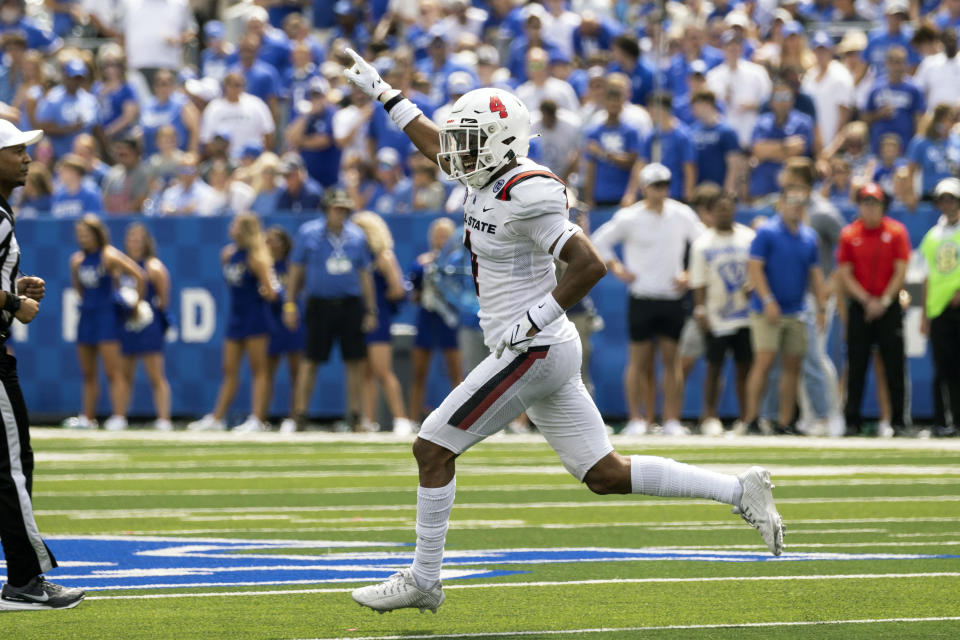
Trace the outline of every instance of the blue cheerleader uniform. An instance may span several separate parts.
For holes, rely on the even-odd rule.
[[[159,352],[163,351],[165,333],[169,325],[168,317],[165,310],[159,308],[159,298],[153,282],[148,279],[147,283],[145,300],[150,304],[153,314],[153,320],[151,324],[139,331],[129,331],[121,324],[120,337],[123,355],[138,355]],[[145,261],[138,261],[138,265],[146,273]]]
[[[387,285],[385,279],[379,271],[374,268],[373,275],[378,315],[376,329],[365,335],[365,344],[386,343],[391,343],[391,326],[398,307],[396,302],[388,300],[386,296]]]
[[[442,297],[436,283],[437,267],[436,263],[430,263],[425,267],[418,263],[412,268],[411,279],[414,288],[421,292],[420,304],[417,311],[416,324],[416,335],[414,341],[414,346],[421,349],[432,350],[436,349],[443,350],[456,349],[458,345],[457,333],[459,316],[453,319],[453,327],[445,321],[443,316],[434,309],[443,304]]]
[[[281,295],[277,301],[270,305],[269,343],[268,354],[273,357],[288,353],[303,352],[305,345],[305,329],[304,322],[299,322],[296,330],[290,331],[283,323],[282,318],[283,296]],[[288,260],[274,262],[274,268],[278,278],[285,291],[288,284]]]
[[[78,279],[83,291],[80,307],[80,315],[77,331],[77,344],[94,345],[104,342],[118,340],[120,335],[121,315],[115,303],[113,278],[103,266],[103,250],[92,253],[86,253],[78,269]]]
[[[230,302],[226,338],[233,340],[240,340],[269,333],[269,303],[260,295],[258,278],[247,267],[247,250],[237,248],[223,267],[224,276],[230,290]]]

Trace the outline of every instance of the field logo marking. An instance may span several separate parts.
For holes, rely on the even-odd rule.
[[[56,581],[67,586],[79,586],[93,590],[312,584],[382,580],[412,561],[412,547],[407,543],[308,540],[255,540],[208,538],[109,536],[53,536],[47,540],[58,556],[74,559],[56,572]],[[443,579],[489,578],[527,572],[499,569],[504,566],[589,562],[623,562],[675,560],[718,562],[787,562],[819,560],[899,560],[956,558],[960,555],[941,555],[886,553],[788,553],[776,558],[763,551],[681,549],[540,548],[536,549],[451,550],[446,553]]]

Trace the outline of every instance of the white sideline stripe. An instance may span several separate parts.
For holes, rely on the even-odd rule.
[[[765,466],[774,477],[774,481],[789,477],[842,477],[858,475],[959,476],[960,470],[956,465],[808,465],[780,465],[774,464]],[[59,474],[43,473],[42,478],[43,482],[170,480],[238,479],[236,470],[203,472],[81,473]],[[376,468],[367,470],[327,471],[260,471],[243,473],[242,479],[344,478],[378,478],[391,477],[390,469],[397,471],[392,477],[416,479],[416,466],[412,458],[408,463],[390,468]],[[469,477],[519,475],[567,476],[566,470],[558,462],[542,465],[511,466],[462,464],[458,465]],[[705,463],[697,465],[711,471],[734,474],[742,472],[745,465]]]
[[[322,512],[415,511],[415,504],[402,505],[390,504],[383,505],[372,504],[368,505],[344,505],[275,507],[271,506],[240,507],[130,509],[48,509],[35,511],[38,515],[51,516],[66,516],[76,519],[118,519],[168,517],[178,517],[190,514],[209,514],[218,513],[229,514],[274,513],[280,514]],[[639,499],[633,500],[540,502],[540,503],[466,503],[456,505],[459,513],[465,510],[523,510],[532,509],[591,508],[688,506],[696,500],[663,500]],[[778,504],[809,504],[881,502],[901,503],[936,502],[960,502],[960,495],[944,495],[940,496],[885,496],[828,498],[824,497],[777,499]]]
[[[960,577],[960,572],[929,572],[927,573],[871,574],[838,574],[778,576],[736,576],[714,577],[674,578],[598,579],[592,580],[524,582],[510,583],[444,584],[444,590],[570,586],[622,584],[725,582],[781,581],[796,580],[812,581],[819,580],[857,580],[935,578],[945,577],[950,578]],[[89,596],[85,600],[167,599],[176,598],[256,596],[275,595],[346,593],[353,592],[354,587],[337,587],[331,588],[297,589],[282,590],[191,593],[175,593]],[[156,585],[156,588],[170,587],[168,585]],[[152,584],[137,588],[153,588]]]
[[[373,636],[348,636],[308,639],[312,640],[426,640],[468,638],[511,637],[541,635],[561,635],[633,632],[638,631],[719,629],[814,626],[825,625],[866,624],[906,622],[939,622],[960,620],[960,617],[919,617],[917,618],[899,618],[792,621],[719,624],[648,626],[567,630],[549,630],[448,634]]]
[[[250,434],[190,432],[186,431],[160,432],[149,430],[134,430],[118,432],[71,430],[52,427],[31,427],[32,439],[60,439],[102,441],[136,441],[168,443],[173,442],[178,445],[228,443],[249,445],[253,443],[266,444],[302,445],[308,443],[347,443],[363,445],[388,445],[402,447],[411,442],[411,438],[394,437],[390,432],[367,434],[332,433],[315,431],[286,435],[273,432]],[[680,438],[648,435],[640,437],[618,436],[613,437],[616,444],[648,448],[652,446],[688,449],[708,449],[713,450],[731,448],[789,449],[886,450],[904,451],[909,450],[960,451],[960,441],[952,440],[841,438],[816,438],[781,436],[776,437],[748,436],[733,438]],[[514,450],[520,445],[545,446],[545,441],[540,434],[527,435],[511,435],[502,439],[484,441],[482,448]]]

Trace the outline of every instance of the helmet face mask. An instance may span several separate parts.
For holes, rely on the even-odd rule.
[[[530,118],[526,107],[512,94],[502,90],[485,88],[469,92],[456,101],[448,119],[441,127],[439,162],[447,164],[449,176],[469,187],[482,189],[496,172],[516,157],[527,155],[529,144]]]

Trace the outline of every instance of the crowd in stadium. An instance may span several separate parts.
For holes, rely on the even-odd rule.
[[[478,87],[501,87],[516,93],[532,114],[531,158],[551,168],[575,192],[585,228],[590,210],[630,206],[665,184],[667,201],[690,204],[696,212],[689,231],[662,230],[666,237],[682,239],[678,255],[670,242],[648,246],[648,291],[619,265],[634,298],[679,298],[708,277],[675,283],[656,266],[679,262],[685,279],[688,245],[725,210],[788,208],[786,178],[805,184],[804,221],[814,232],[816,265],[825,282],[783,315],[800,317],[806,329],[804,344],[765,361],[762,373],[739,372],[742,431],[793,432],[793,397],[800,383],[801,433],[841,435],[859,430],[859,409],[842,409],[837,376],[824,351],[823,336],[835,312],[847,323],[844,292],[863,308],[881,299],[884,308],[866,313],[867,324],[900,305],[902,273],[890,292],[857,285],[859,258],[843,243],[844,225],[862,218],[873,202],[908,213],[925,204],[943,208],[949,233],[960,188],[948,182],[960,165],[960,59],[958,52],[960,0],[794,0],[650,2],[635,0],[352,0],[209,2],[178,0],[1,1],[0,6],[0,118],[47,133],[35,151],[26,185],[13,198],[20,217],[265,215],[283,210],[312,218],[327,207],[389,215],[445,212],[457,218],[465,193],[416,150],[381,107],[344,79],[350,46],[370,60],[381,76],[439,125],[459,97]],[[631,327],[627,433],[643,433],[652,428],[654,335],[663,361],[664,432],[680,434],[678,395],[693,361],[712,348],[667,327]],[[880,435],[915,433],[903,419],[902,336],[899,357],[880,339],[876,376],[901,380],[882,387]],[[370,358],[401,432],[413,428],[391,375],[387,353]],[[952,362],[936,362],[944,392],[960,406],[960,366]],[[709,302],[700,291],[685,335],[708,326]],[[937,389],[937,433],[953,434]],[[707,398],[704,433],[718,430],[714,399]],[[761,398],[772,367],[787,384]],[[92,420],[96,389],[85,388],[85,414]],[[118,389],[114,418],[124,418],[124,389]],[[890,265],[909,260],[910,237]],[[856,363],[858,377],[871,355],[869,343]],[[385,267],[392,295],[399,296],[393,267]],[[362,411],[359,396],[349,402],[360,428]],[[80,359],[95,372],[97,351]],[[223,426],[221,415],[205,418],[204,426]],[[757,313],[766,313],[766,300],[754,295]],[[420,346],[451,350],[453,341]],[[261,414],[249,429],[263,427]]]

